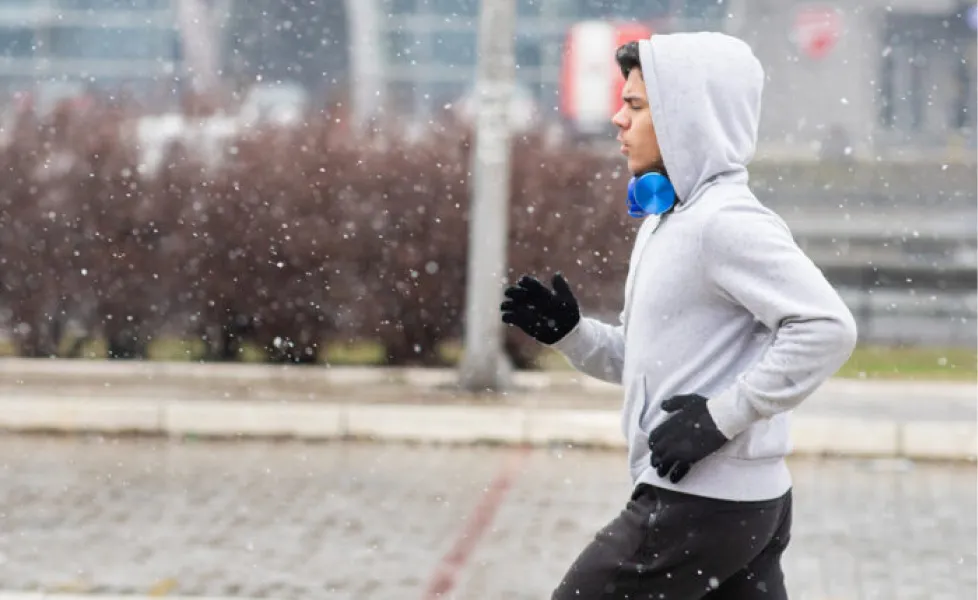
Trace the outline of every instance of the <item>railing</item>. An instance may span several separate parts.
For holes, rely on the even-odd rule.
[[[978,271],[974,265],[937,266],[908,264],[895,261],[870,264],[851,260],[829,259],[815,261],[826,277],[840,293],[856,319],[861,344],[902,344],[941,347],[972,346],[978,341],[976,327]],[[620,307],[609,307],[592,315],[609,323],[617,323]],[[621,291],[617,286],[608,290],[610,298]]]
[[[860,293],[847,295],[847,300],[859,326],[861,339],[865,341],[884,341],[908,343],[934,343],[946,345],[970,344],[974,342],[976,313],[974,297],[978,286],[978,272],[974,264],[925,265],[895,262],[876,262],[872,264],[823,260],[818,263],[827,279],[838,288],[853,290]],[[880,310],[874,300],[876,296],[887,294],[895,297],[903,292],[905,301],[909,292],[915,302],[909,307],[891,306],[889,310]],[[890,321],[884,332],[878,321]]]
[[[819,265],[828,280],[837,286],[856,287],[865,290],[879,289],[924,291],[929,290],[964,293],[975,291],[978,284],[978,271],[974,265],[925,265],[889,262],[870,264],[859,264],[843,261],[834,262],[820,261]]]

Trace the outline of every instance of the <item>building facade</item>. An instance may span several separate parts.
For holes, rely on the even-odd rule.
[[[828,155],[916,159],[934,157],[975,159],[975,111],[976,34],[971,16],[975,3],[955,0],[861,0],[858,4],[829,0],[814,6],[833,12],[835,40],[826,54],[814,59],[801,50],[799,17],[812,4],[795,0],[744,0],[742,17],[728,20],[726,29],[749,42],[764,64],[768,78],[761,132],[769,151],[780,154]]]
[[[169,0],[3,0],[0,4],[0,89],[7,91],[55,89],[60,86],[116,88],[123,87],[138,89],[172,79],[178,72],[181,60],[179,38]]]
[[[477,41],[479,0],[381,0],[381,12],[387,16],[383,25],[386,50],[388,92],[394,105],[416,114],[429,115],[470,92],[474,83]],[[542,108],[542,114],[551,114],[559,102],[558,94],[564,41],[570,26],[584,20],[631,20],[657,23],[669,20],[687,28],[717,29],[722,26],[725,0],[622,0],[613,2],[597,0],[516,0],[518,14],[515,40],[516,76],[521,93],[533,98]]]
[[[816,3],[802,0],[516,0],[518,14],[515,43],[518,91],[545,120],[567,120],[560,110],[560,81],[567,31],[585,20],[638,21],[657,31],[719,30],[735,34],[750,43],[766,68],[767,80],[759,153],[786,156],[894,156],[975,154],[976,42],[974,0],[825,0]],[[225,12],[216,35],[223,78],[237,87],[282,81],[302,86],[317,103],[347,96],[350,88],[363,83],[357,48],[382,47],[369,76],[376,79],[386,109],[425,122],[470,94],[474,88],[479,0],[311,0],[300,2],[254,2],[250,0],[198,0]],[[40,82],[76,82],[110,89],[117,85],[177,93],[184,64],[172,0],[0,0],[0,90],[26,86]],[[368,12],[369,41],[352,27],[349,7],[355,1],[360,15]]]
[[[975,48],[974,3],[957,0],[861,0],[857,3],[832,0],[816,3],[799,0],[622,0],[519,0],[516,44],[517,80],[521,93],[534,99],[544,117],[560,116],[558,92],[565,34],[573,24],[587,19],[640,21],[661,32],[704,30],[727,31],[748,41],[762,62],[768,75],[761,133],[761,153],[813,157],[829,155],[874,157],[884,155],[942,152],[973,155],[975,144]],[[428,117],[473,89],[475,68],[478,0],[382,0],[388,91],[392,105],[411,114]],[[810,14],[828,15],[812,25]]]

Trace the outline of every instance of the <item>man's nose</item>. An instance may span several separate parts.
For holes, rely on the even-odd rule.
[[[622,129],[627,128],[627,120],[623,114],[623,111],[619,110],[611,119],[613,124],[618,127]]]

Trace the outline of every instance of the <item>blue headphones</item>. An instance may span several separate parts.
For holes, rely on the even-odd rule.
[[[673,207],[676,201],[676,195],[674,187],[666,176],[657,172],[649,172],[631,179],[628,185],[628,195],[627,200],[628,212],[631,217],[639,218],[651,215],[662,215]]]

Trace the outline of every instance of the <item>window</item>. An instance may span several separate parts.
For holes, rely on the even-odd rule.
[[[419,59],[422,48],[420,41],[415,34],[409,31],[392,31],[387,35],[386,53],[388,60],[395,64],[408,64]]]
[[[518,0],[517,5],[517,14],[521,17],[529,17],[538,16],[541,11],[541,4],[548,3],[553,3],[553,0]]]
[[[561,64],[565,41],[565,32],[561,31],[554,33],[542,33],[527,36],[528,40],[533,40],[538,49],[540,60],[540,65],[550,67],[559,67]]]
[[[95,11],[106,10],[127,11],[150,10],[165,10],[169,8],[170,0],[55,0],[54,4],[58,8],[73,10],[91,10]]]
[[[640,21],[653,18],[659,18],[667,15],[671,6],[680,3],[676,0],[619,0],[573,0],[577,7],[576,14],[583,18],[619,18],[632,19]],[[537,0],[541,1],[555,1],[553,0]]]
[[[945,18],[909,13],[889,14],[884,26],[883,45],[878,63],[879,73],[877,84],[878,125],[899,135],[914,134],[936,139],[943,137],[948,128],[970,128],[974,122],[974,38],[972,34],[959,36],[947,24]]]
[[[382,7],[388,15],[399,14],[410,14],[416,12],[416,0],[385,0],[385,1]]]
[[[541,52],[540,37],[521,36],[517,38],[515,48],[515,60],[518,67],[523,68],[538,69],[541,65]]]
[[[727,13],[727,4],[726,0],[686,0],[682,3],[681,10],[681,14],[686,20],[692,29],[723,30],[723,23]]]
[[[470,91],[467,82],[461,81],[438,81],[430,83],[427,87],[427,92],[429,97],[427,100],[436,115],[443,110],[446,105],[454,105],[460,101],[466,93]]]
[[[432,62],[441,65],[463,67],[472,67],[476,64],[477,44],[477,34],[473,31],[456,32],[452,31],[437,32],[432,35]]]
[[[457,67],[472,67],[476,66],[478,34],[474,31],[449,31],[437,32],[432,35],[432,62],[442,65]],[[516,38],[514,49],[516,65],[522,68],[537,69],[541,64],[541,49],[539,36],[521,35]]]
[[[975,77],[976,65],[975,54],[975,44],[972,39],[969,49],[959,50],[959,57],[956,57],[955,81],[957,89],[953,103],[951,122],[951,126],[959,129],[975,127],[976,96],[975,91],[976,86]]]
[[[896,100],[894,81],[896,71],[895,66],[895,60],[890,46],[884,49],[880,65],[879,102],[879,122],[883,127],[890,128],[895,125],[896,113],[894,104]]]
[[[885,127],[908,131],[917,131],[924,127],[926,118],[925,104],[932,101],[926,82],[928,69],[934,69],[936,65],[930,64],[936,57],[929,51],[928,36],[928,18],[912,14],[890,14],[887,20],[887,30],[883,37],[885,45],[881,52],[879,93],[880,123]]]
[[[68,59],[125,59],[138,60],[171,59],[173,48],[172,40],[176,34],[172,29],[156,28],[111,28],[89,27],[53,27],[50,31],[50,52],[53,57]]]
[[[976,66],[978,55],[975,32],[978,27],[978,8],[974,5],[961,4],[950,20],[949,35],[951,42],[949,49],[954,62],[952,79],[953,83],[951,87],[955,88],[954,97],[951,101],[951,114],[948,120],[951,127],[958,129],[973,129],[976,124],[976,110],[978,103],[978,97],[975,92],[976,84]]]
[[[476,17],[479,12],[480,0],[418,0],[422,7],[418,12],[429,12],[439,16],[453,16]]]
[[[727,9],[725,0],[683,0],[681,7],[682,15],[688,18],[714,20],[723,17]]]
[[[0,30],[0,56],[9,57],[28,57],[33,55],[35,43],[34,30],[23,28],[14,28],[2,27]]]

